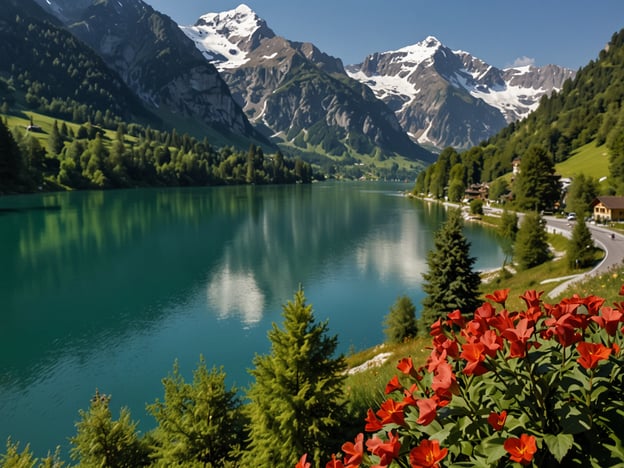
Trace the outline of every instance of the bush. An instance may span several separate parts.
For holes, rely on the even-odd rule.
[[[410,298],[406,296],[400,296],[391,308],[389,313],[386,317],[385,322],[385,327],[384,331],[389,343],[402,343],[407,339],[416,337],[418,330],[415,315],[416,309]]]
[[[515,463],[537,466],[620,466],[624,461],[622,442],[624,431],[624,372],[622,348],[624,341],[624,302],[617,303],[612,307],[604,306],[604,299],[595,296],[581,297],[575,295],[554,305],[543,304],[537,291],[527,291],[522,297],[526,304],[526,310],[511,313],[504,308],[509,290],[500,290],[485,297],[490,300],[477,309],[472,318],[465,317],[457,310],[432,324],[433,349],[425,365],[416,369],[410,357],[399,361],[400,377],[395,375],[386,386],[385,393],[390,396],[376,412],[369,408],[365,429],[370,435],[366,440],[363,433],[342,446],[342,455],[333,455],[328,467],[388,466],[433,467],[443,464],[457,466],[511,466]],[[307,460],[304,456],[297,466],[304,467]]]

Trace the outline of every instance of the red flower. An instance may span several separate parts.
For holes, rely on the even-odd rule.
[[[601,314],[590,317],[590,319],[597,323],[600,327],[605,329],[607,333],[611,336],[615,335],[617,331],[618,323],[623,320],[624,314],[618,310],[614,309],[610,307],[604,307],[601,312]]]
[[[506,289],[498,290],[493,293],[494,294],[489,294],[484,297],[487,299],[489,299],[496,303],[501,304],[504,308],[510,289],[508,288]]]
[[[419,417],[416,423],[425,426],[429,424],[434,420],[437,415],[437,403],[435,399],[431,398],[427,399],[422,399],[417,401],[416,403],[419,409]]]
[[[580,355],[577,362],[586,369],[593,369],[597,367],[599,361],[608,359],[613,349],[598,343],[581,342],[577,344],[577,350]]]
[[[365,431],[370,432],[376,432],[382,429],[383,426],[376,416],[372,409],[368,409],[367,416],[365,420],[366,422]]]
[[[376,436],[366,442],[367,449],[374,455],[377,455],[380,459],[380,465],[389,465],[399,454],[400,447],[399,436],[393,432],[388,432],[388,441],[385,442]]]
[[[526,465],[532,461],[534,455],[537,451],[536,440],[534,436],[530,436],[526,434],[522,434],[520,438],[512,437],[508,438],[504,443],[504,448],[510,455],[510,460]]]
[[[400,360],[396,368],[401,371],[403,374],[408,375],[418,380],[422,380],[422,376],[420,376],[415,368],[414,369],[412,358],[408,357]]]
[[[445,362],[440,364],[435,371],[432,383],[431,388],[438,396],[448,396],[459,393],[459,388],[457,383],[455,374],[454,374],[451,365]]]
[[[381,419],[381,425],[392,424],[396,424],[400,426],[405,425],[404,412],[404,408],[405,404],[401,402],[397,402],[391,399],[388,399],[382,404],[380,408],[375,414]]]
[[[444,335],[437,335],[433,340],[433,345],[436,350],[440,353],[446,351],[447,355],[451,357],[456,359],[459,355],[459,347],[457,341],[449,338]]]
[[[502,338],[493,330],[488,330],[479,338],[479,343],[483,344],[484,348],[484,352],[487,356],[491,357],[495,357],[497,351],[501,349],[503,345],[502,342]]]
[[[364,435],[361,433],[355,437],[355,443],[347,442],[342,445],[342,450],[345,454],[344,460],[347,468],[356,468],[362,461],[364,449],[363,446],[363,441]]]
[[[491,427],[496,431],[501,431],[504,426],[506,419],[507,413],[504,409],[501,413],[491,412],[487,420]]]
[[[464,326],[466,321],[464,317],[462,315],[460,310],[458,309],[457,309],[451,313],[450,312],[447,316],[447,325],[452,326],[450,325],[454,325],[460,327],[460,328]]]
[[[410,451],[410,463],[412,468],[438,468],[441,460],[445,458],[448,452],[448,448],[440,449],[439,441],[425,439],[416,447]]]
[[[393,392],[397,390],[401,390],[403,388],[399,381],[397,376],[395,375],[388,383],[386,386],[385,390],[385,394],[388,394]]]
[[[326,464],[326,468],[345,468],[345,467],[342,461],[338,459],[335,458],[335,454],[332,454],[332,460],[330,461]]]
[[[619,294],[620,295],[624,295],[624,284],[623,284],[620,289]]]
[[[532,335],[535,327],[528,327],[528,320],[524,318],[517,323],[516,328],[511,328],[503,331],[502,336],[508,340],[511,344],[510,354],[510,358],[520,357],[519,358],[524,357],[526,353],[528,340]]]
[[[295,466],[295,468],[310,468],[311,464],[305,460],[307,459],[307,454],[304,454]]]
[[[523,295],[519,296],[520,298],[524,300],[527,306],[528,307],[539,306],[540,304],[540,298],[544,291],[538,292],[534,290],[529,290],[531,291],[526,291]]]
[[[431,325],[430,330],[430,335],[432,336],[436,336],[444,333],[444,331],[442,327],[442,321],[440,317],[438,320],[437,320]]]
[[[460,356],[467,361],[467,363],[462,372],[466,375],[481,375],[487,372],[487,368],[481,363],[485,360],[485,346],[480,342],[478,343],[468,343],[463,345],[462,352]]]

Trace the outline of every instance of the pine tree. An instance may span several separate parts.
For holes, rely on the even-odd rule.
[[[48,149],[51,155],[55,156],[59,155],[64,145],[63,138],[60,132],[57,119],[55,120],[50,134],[48,137]]]
[[[81,466],[103,466],[113,468],[131,468],[149,465],[149,456],[148,451],[138,438],[136,431],[137,423],[132,421],[129,410],[125,407],[121,409],[118,421],[113,421],[110,409],[110,396],[100,394],[97,390],[91,401],[90,409],[86,411],[80,410],[81,420],[76,424],[77,435],[69,439],[72,445],[70,456],[75,460],[79,460]]]
[[[550,259],[551,255],[547,241],[546,224],[541,216],[536,211],[525,215],[517,234],[514,246],[514,257],[517,264],[520,269],[528,269],[541,264]]]
[[[292,467],[305,452],[319,464],[320,460],[329,458],[332,440],[341,426],[344,372],[345,366],[343,357],[333,358],[337,344],[337,337],[328,337],[328,323],[315,323],[311,305],[307,305],[303,291],[299,289],[295,294],[293,302],[288,302],[283,308],[283,329],[274,324],[268,335],[271,342],[271,354],[254,357],[255,368],[249,372],[256,378],[247,395],[249,399],[250,433],[248,450],[243,456],[241,466],[261,466]]]
[[[192,384],[185,382],[179,371],[178,362],[174,363],[173,374],[163,379],[165,393],[163,402],[158,400],[147,407],[148,411],[157,421],[159,425],[155,435],[158,445],[155,451],[155,455],[165,467],[188,463],[200,463],[204,466],[222,466],[226,462],[233,462],[237,457],[237,442],[243,438],[243,425],[239,399],[236,388],[226,389],[225,372],[214,368],[210,371],[206,368],[205,359],[201,357],[198,366],[194,372]]]
[[[478,273],[473,270],[475,259],[469,255],[470,245],[463,234],[463,222],[460,209],[456,209],[449,212],[448,219],[435,235],[434,242],[435,249],[429,252],[427,258],[428,271],[423,274],[424,282],[423,289],[427,296],[423,299],[422,324],[424,330],[438,318],[458,309],[466,313],[473,312],[480,304],[479,295],[480,277]]]
[[[416,309],[413,303],[409,297],[404,295],[399,297],[395,303],[391,308],[389,313],[386,318],[384,332],[389,343],[401,343],[408,339],[416,336],[418,330],[415,315]]]
[[[0,194],[4,191],[10,191],[15,189],[21,185],[24,174],[24,167],[20,150],[12,134],[2,121],[0,121]]]
[[[582,218],[579,218],[574,227],[572,232],[572,236],[569,241],[566,255],[569,268],[584,268],[590,266],[594,260],[594,248],[595,248],[591,233],[585,222]]]
[[[579,218],[583,218],[591,213],[591,204],[599,193],[599,184],[597,180],[590,176],[586,176],[582,173],[574,177],[568,191],[566,199],[566,210],[569,212],[575,212]]]
[[[520,172],[518,175],[513,188],[517,205],[522,209],[540,211],[546,209],[551,209],[556,201],[560,199],[560,191],[558,178],[555,174],[554,163],[550,155],[540,146],[531,146],[522,157],[520,165]]]

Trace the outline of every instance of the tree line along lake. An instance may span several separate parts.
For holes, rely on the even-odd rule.
[[[229,385],[248,386],[253,356],[269,352],[267,333],[273,323],[281,324],[282,307],[301,285],[318,321],[328,320],[330,333],[338,335],[340,353],[367,348],[383,341],[383,319],[398,296],[405,294],[413,300],[419,314],[427,252],[433,247],[433,236],[445,218],[445,206],[402,197],[412,185],[396,183],[330,182],[310,185],[231,187],[70,192],[0,197],[0,440],[27,441],[38,456],[60,445],[65,452],[80,409],[86,409],[95,390],[112,395],[111,406],[115,419],[121,406],[128,406],[143,432],[157,425],[144,406],[163,396],[161,379],[170,373],[177,358],[183,376],[189,379],[202,354],[209,366],[224,367]],[[469,223],[464,227],[478,269],[499,268],[505,259],[495,231]]]

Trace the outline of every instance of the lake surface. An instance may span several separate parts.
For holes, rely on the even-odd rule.
[[[282,307],[301,285],[318,321],[328,319],[331,333],[339,336],[339,352],[358,350],[383,342],[382,320],[399,295],[408,294],[420,312],[422,276],[434,234],[445,218],[444,206],[411,200],[399,195],[410,185],[383,183],[325,183],[309,186],[154,189],[26,195],[0,198],[0,444],[10,435],[42,456],[60,444],[66,453],[80,409],[86,410],[95,389],[112,396],[111,406],[116,420],[120,406],[128,406],[144,432],[156,425],[144,406],[163,396],[161,379],[171,371],[175,358],[188,381],[202,353],[209,366],[223,366],[228,382],[242,388],[249,384],[253,355],[270,352],[267,333],[273,322],[281,324]],[[475,225],[465,226],[479,270],[501,266],[504,256],[494,233]]]

